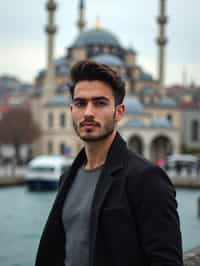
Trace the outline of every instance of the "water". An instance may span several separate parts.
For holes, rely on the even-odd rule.
[[[0,194],[0,266],[30,266],[34,265],[35,256],[40,236],[49,212],[49,210],[55,197],[55,193],[53,192],[38,193],[28,192],[25,187],[19,187],[15,188],[1,189]],[[200,195],[200,190],[196,191],[182,189],[177,191],[177,198],[179,205],[179,210],[183,239],[183,246],[184,250],[188,250],[200,244],[200,218],[197,217],[197,199]]]
[[[16,188],[2,189],[0,191],[0,226],[0,266],[30,266],[34,264],[35,255],[37,248],[40,235],[45,222],[48,215],[49,210],[55,195],[55,193],[31,193],[27,191],[25,187],[20,187]]]

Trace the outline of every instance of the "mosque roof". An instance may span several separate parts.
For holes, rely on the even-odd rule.
[[[152,75],[151,75],[147,73],[143,73],[141,76],[141,80],[146,81],[152,81],[153,80]]]
[[[137,97],[131,96],[127,96],[126,98],[125,96],[124,102],[126,109],[126,113],[133,114],[145,114],[143,105],[142,104]]]
[[[151,87],[145,87],[142,89],[142,93],[145,95],[156,95],[160,93],[155,89]]]
[[[80,47],[90,45],[110,45],[115,47],[119,47],[120,45],[120,44],[117,38],[114,34],[107,30],[100,28],[96,29],[93,29],[81,32],[74,42],[73,46],[78,47]]]
[[[143,121],[139,119],[133,119],[135,120],[128,121],[125,126],[128,127],[140,128],[145,126]]]
[[[65,97],[61,95],[57,95],[53,97],[48,100],[47,105],[57,105],[61,106],[65,105],[63,106],[68,106],[71,102],[71,101],[70,97]]]
[[[54,61],[56,73],[64,74],[68,75],[66,74],[69,74],[69,68],[67,64],[67,59],[65,57],[61,57],[59,58]]]
[[[57,74],[63,74],[68,75],[69,73],[69,68],[67,60],[65,57],[60,57],[54,60],[54,62],[55,70]],[[47,70],[45,69],[43,69],[39,71],[36,78],[38,79],[42,79],[45,78],[45,77]]]
[[[165,97],[161,99],[159,103],[160,106],[163,107],[176,107],[177,105],[176,101],[172,98],[168,97]]]
[[[126,50],[126,51],[135,55],[136,54],[138,53],[131,47],[128,47]]]
[[[163,128],[168,129],[166,128],[171,128],[171,125],[169,121],[166,117],[158,117],[160,118],[156,118],[152,120],[152,122],[151,126],[154,128]]]
[[[114,55],[108,54],[101,54],[96,56],[95,56],[91,58],[93,60],[97,62],[98,63],[105,64],[113,66],[124,66],[124,62],[118,57]]]

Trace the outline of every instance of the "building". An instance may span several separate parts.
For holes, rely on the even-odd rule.
[[[35,118],[39,123],[43,133],[40,139],[34,146],[35,154],[45,153],[52,154],[66,153],[74,156],[82,145],[79,139],[75,136],[72,124],[69,107],[70,100],[67,83],[69,82],[69,71],[72,65],[79,60],[90,59],[100,63],[108,64],[114,69],[118,71],[125,80],[127,95],[125,101],[127,111],[124,119],[119,126],[119,130],[131,149],[143,155],[147,158],[153,160],[164,159],[168,154],[179,152],[181,145],[180,137],[181,119],[181,112],[175,101],[171,97],[166,97],[161,86],[159,81],[155,79],[137,63],[137,59],[138,55],[135,49],[124,47],[116,35],[108,30],[102,27],[98,21],[93,29],[85,29],[84,16],[84,6],[83,1],[80,1],[80,17],[78,21],[79,29],[78,35],[63,57],[55,60],[53,59],[52,55],[48,57],[48,66],[53,67],[55,71],[43,70],[38,73],[35,83],[39,88],[33,97],[33,113]],[[51,83],[47,84],[50,71],[54,76],[55,85],[53,93],[50,91]],[[48,25],[48,41],[53,42],[52,36],[56,32],[51,30],[56,25]],[[55,2],[52,9],[48,8],[48,12],[55,12]],[[50,17],[53,13],[49,13]]]

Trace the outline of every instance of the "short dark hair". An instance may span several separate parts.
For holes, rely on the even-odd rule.
[[[74,95],[74,89],[77,83],[84,80],[92,81],[96,80],[104,82],[111,86],[116,105],[121,104],[123,101],[125,94],[125,83],[122,79],[119,74],[110,67],[108,65],[96,63],[96,62],[88,60],[84,60],[76,63],[72,68],[70,74],[71,81],[70,88],[70,92],[72,99]]]

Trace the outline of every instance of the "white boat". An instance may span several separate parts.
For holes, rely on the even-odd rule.
[[[41,155],[30,161],[28,165],[27,171],[25,177],[25,182],[29,190],[52,190],[57,189],[59,181],[59,179],[61,175],[65,171],[71,166],[73,159],[68,157],[52,155]]]

